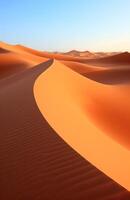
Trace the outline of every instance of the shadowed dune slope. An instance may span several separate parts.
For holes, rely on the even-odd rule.
[[[130,86],[126,87],[122,86],[118,87],[105,85],[92,81],[76,73],[57,61],[55,61],[53,65],[37,79],[34,89],[35,97],[40,110],[51,125],[63,139],[82,155],[84,157],[91,162],[97,167],[116,181],[129,190],[130,190],[130,150],[129,152],[130,146],[130,107],[129,100],[130,96],[128,92],[130,88]]]
[[[5,53],[9,53],[9,51],[5,49],[0,47],[0,54]]]
[[[119,67],[114,68],[98,70],[93,71],[89,72],[82,73],[82,75],[88,78],[101,83],[108,84],[113,84],[111,85],[120,84],[126,84],[130,83],[130,67],[128,66],[129,67],[124,68],[126,67],[117,68]]]
[[[114,199],[127,200],[130,198],[130,193],[109,178],[85,160],[63,141],[49,125],[39,111],[35,102],[33,94],[33,89],[34,83],[37,77],[52,64],[52,60],[33,68],[29,69],[22,73],[1,81],[0,82],[0,120],[1,124],[0,143],[0,178],[1,176],[0,185],[0,195],[2,200],[12,200],[17,199],[21,200],[26,199],[37,200],[53,200],[51,199],[60,200],[62,199],[67,200],[116,200]]]
[[[73,70],[81,74],[88,74],[89,73],[103,70],[103,68],[101,67],[97,67],[90,65],[78,62],[68,61],[61,61],[61,62]]]
[[[7,52],[9,53],[0,53],[0,79],[14,74],[22,71],[34,65],[34,63],[32,63],[32,61],[27,60],[22,57],[21,56],[11,52]]]

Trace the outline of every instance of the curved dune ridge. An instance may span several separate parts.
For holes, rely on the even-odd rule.
[[[14,76],[0,81],[0,111],[1,130],[0,139],[1,143],[0,148],[0,175],[1,179],[0,184],[2,200],[12,200],[17,199],[21,200],[26,199],[53,200],[51,199],[59,200],[64,199],[62,200],[74,199],[79,200],[84,199],[99,200],[116,200],[114,199],[127,200],[130,198],[130,193],[105,175],[86,160],[84,159],[62,140],[50,126],[40,113],[35,102],[33,95],[33,89],[35,81],[39,75],[49,67],[52,63],[52,61],[48,61]],[[70,135],[71,131],[69,131]]]
[[[20,45],[10,45],[0,42],[0,120],[1,124],[0,135],[0,195],[2,200],[26,199],[37,200],[53,200],[74,200],[88,200],[116,200],[114,199],[126,200],[130,200],[130,194],[125,188],[129,189],[129,184],[126,180],[126,176],[129,165],[129,158],[126,167],[125,165],[128,155],[129,148],[128,135],[124,134],[122,136],[123,129],[126,125],[125,133],[129,130],[128,122],[129,108],[128,98],[129,82],[121,82],[117,85],[112,81],[113,85],[99,84],[99,78],[103,83],[104,70],[107,75],[108,67],[104,66],[103,67],[82,63],[84,59],[65,55],[37,51]],[[104,123],[114,114],[108,110],[114,110],[117,115],[117,122],[113,116],[109,123]],[[117,101],[117,107],[111,107],[111,109],[105,110],[106,104],[108,108]],[[52,60],[53,57],[63,61],[64,64]],[[120,123],[120,130],[118,133],[118,126],[114,127],[114,123]],[[116,177],[121,171],[121,177],[116,181]],[[128,115],[126,115],[126,104],[128,104]],[[104,150],[105,157],[101,152],[104,143]],[[117,163],[113,161],[116,152]],[[116,97],[109,100],[113,93]],[[111,153],[112,156],[108,159],[105,158]],[[111,175],[111,168],[113,162],[113,171]],[[121,100],[127,102],[120,104]],[[118,155],[122,161],[119,162]],[[124,169],[124,179],[122,175]],[[119,106],[125,109],[119,109]],[[115,177],[112,176],[115,171]],[[98,140],[102,137],[102,141]],[[107,79],[111,78],[108,75]],[[94,137],[92,139],[91,133]]]
[[[49,123],[64,140],[84,157],[105,173],[127,189],[130,190],[130,150],[130,124],[129,126],[130,114],[129,96],[128,92],[130,88],[125,88],[102,85],[87,79],[72,71],[59,62],[55,61],[51,68],[50,68],[37,79],[34,88],[34,93],[36,101],[40,110]],[[122,88],[123,92],[120,92]]]

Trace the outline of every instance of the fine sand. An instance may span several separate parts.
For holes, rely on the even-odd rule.
[[[17,199],[22,200],[26,199],[37,200],[53,200],[82,200],[130,200],[130,193],[125,189],[129,189],[130,178],[129,171],[130,161],[128,157],[130,148],[129,135],[130,130],[129,121],[130,112],[129,99],[129,81],[117,83],[103,83],[102,79],[104,71],[107,74],[108,67],[101,67],[88,64],[76,63],[74,56],[61,55],[46,53],[38,55],[35,51],[19,45],[9,45],[1,42],[0,47],[0,67],[7,72],[0,81],[0,119],[1,123],[0,144],[0,196],[2,200],[12,200]],[[53,58],[56,57],[61,59],[65,64],[47,58]],[[96,78],[92,78],[97,73]],[[125,80],[126,72],[123,76]],[[106,79],[110,79],[109,74]],[[71,62],[69,64],[69,57]]]

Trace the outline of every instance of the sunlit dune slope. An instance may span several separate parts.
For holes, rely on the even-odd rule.
[[[41,112],[49,123],[64,140],[84,157],[106,174],[127,189],[130,190],[130,150],[130,108],[129,99],[130,97],[129,92],[130,86],[126,85],[114,86],[101,84],[97,82],[88,79],[78,74],[59,62],[55,61],[51,67],[36,80],[34,88],[34,93],[36,101]]]
[[[12,45],[9,45],[1,42],[0,45],[0,78],[5,78],[3,77],[9,76],[22,71],[26,69],[34,66],[46,60],[48,60],[44,58],[41,58],[37,56],[31,54],[25,53],[16,49],[18,48]]]

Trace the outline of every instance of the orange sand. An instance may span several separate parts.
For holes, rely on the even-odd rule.
[[[11,45],[0,42],[0,122],[1,120],[0,139],[1,143],[0,148],[0,196],[2,196],[2,200],[27,199],[65,200],[72,199],[79,200],[84,199],[99,200],[116,200],[114,199],[126,200],[130,200],[130,193],[126,189],[130,190],[130,158],[129,152],[130,147],[129,136],[130,129],[129,120],[130,113],[129,96],[129,82],[130,78],[129,57],[129,53],[120,54],[115,57],[109,56],[103,60],[96,58],[114,54],[83,52],[55,53],[51,53],[39,51],[19,45]],[[65,65],[56,61],[52,64],[52,57],[62,61]],[[97,57],[90,60],[90,57]]]
[[[129,137],[130,129],[130,117],[129,90],[129,86],[111,86],[98,83],[85,78],[69,69],[64,65],[56,61],[51,67],[37,79],[34,88],[34,93],[36,101],[41,112],[50,124],[63,139],[84,157],[106,174],[127,189],[130,190],[130,150],[130,135]]]
[[[46,58],[40,57],[18,49],[17,46],[9,45],[5,43],[1,42],[0,43],[0,78],[5,78],[3,77],[9,76],[22,71],[26,69],[34,66],[38,64],[47,60]]]

